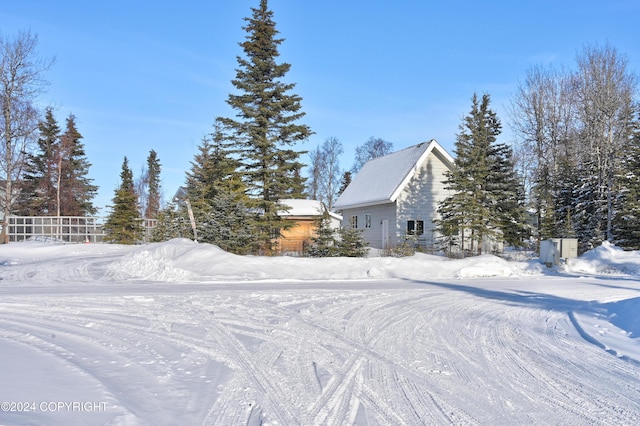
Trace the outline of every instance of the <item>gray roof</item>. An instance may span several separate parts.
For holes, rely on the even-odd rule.
[[[334,210],[338,211],[348,208],[362,207],[394,202],[411,179],[418,168],[426,159],[431,152],[435,150],[439,152],[444,159],[452,165],[454,159],[434,139],[401,150],[385,156],[368,161],[358,173],[350,184],[340,196],[334,206]]]

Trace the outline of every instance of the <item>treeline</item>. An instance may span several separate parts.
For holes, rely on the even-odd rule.
[[[64,131],[61,130],[54,116],[52,108],[46,108],[45,117],[38,125],[38,136],[35,149],[24,154],[24,161],[20,166],[20,178],[17,182],[14,211],[19,215],[28,216],[79,216],[94,215],[96,210],[92,202],[98,189],[88,176],[90,164],[87,160],[81,135],[76,126],[75,116],[71,114],[67,117]]]
[[[583,251],[607,240],[627,249],[640,249],[640,136],[639,132],[640,108],[637,102],[637,77],[629,68],[628,59],[607,43],[603,46],[587,46],[576,57],[575,69],[569,70],[535,66],[529,70],[512,103],[512,123],[518,139],[518,165],[523,177],[528,196],[527,201],[536,218],[536,233],[539,239],[554,237],[577,237]]]

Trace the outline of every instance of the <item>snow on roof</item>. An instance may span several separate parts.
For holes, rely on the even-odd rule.
[[[281,199],[279,203],[289,207],[288,211],[281,212],[279,216],[286,217],[293,217],[316,216],[321,216],[324,210],[323,204],[319,200],[297,199]],[[341,219],[337,214],[329,212],[331,216]]]
[[[447,160],[453,163],[453,159],[434,139],[369,161],[365,164],[335,203],[334,209],[339,210],[349,207],[361,207],[395,201],[400,193],[408,183],[419,166],[434,149],[438,150]]]

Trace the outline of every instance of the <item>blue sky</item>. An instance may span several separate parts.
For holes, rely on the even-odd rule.
[[[640,35],[636,29],[640,18],[640,3],[636,0],[445,1],[417,0],[269,0],[282,39],[280,60],[293,65],[284,82],[296,83],[295,93],[302,96],[303,120],[316,133],[300,148],[312,149],[329,137],[337,137],[344,145],[342,168],[351,168],[355,148],[374,136],[390,141],[399,149],[435,138],[452,154],[460,120],[470,109],[472,93],[488,93],[505,129],[503,136],[509,142],[507,106],[530,66],[540,64],[573,69],[576,55],[587,44],[611,44],[629,59],[631,70],[637,74],[640,62]],[[0,15],[2,36],[10,36],[26,28],[39,36],[39,56],[56,57],[55,66],[45,75],[51,85],[39,100],[42,106],[53,105],[60,125],[70,113],[75,114],[91,166],[90,176],[101,189],[95,203],[105,215],[118,183],[123,158],[126,154],[137,177],[151,149],[157,150],[162,166],[162,185],[168,201],[182,183],[203,136],[211,131],[215,116],[234,116],[226,102],[237,65],[236,56],[243,55],[238,43],[244,40],[243,21],[260,0],[223,0],[149,1],[23,0],[3,2]]]

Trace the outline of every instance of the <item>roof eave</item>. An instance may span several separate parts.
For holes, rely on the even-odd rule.
[[[370,207],[385,204],[390,204],[394,202],[390,199],[386,199],[369,201],[359,203],[344,205],[338,205],[334,206],[334,211],[343,211],[349,209],[361,208],[366,207]]]
[[[400,184],[393,193],[390,198],[390,202],[395,202],[405,188],[409,183],[415,174],[418,169],[428,157],[435,149],[440,153],[449,164],[446,165],[451,168],[453,164],[453,159],[435,139],[429,140],[429,146],[416,162]]]

